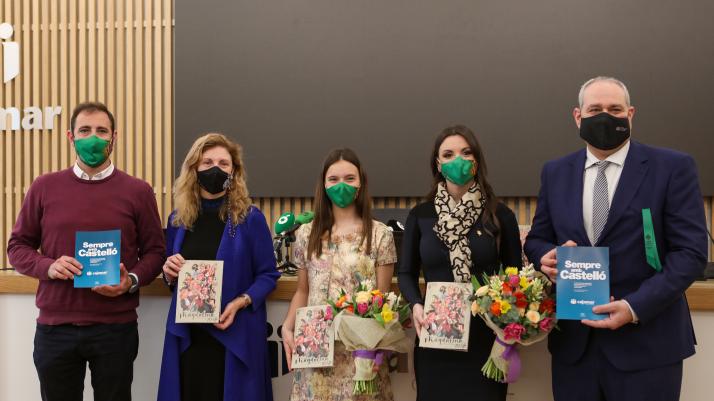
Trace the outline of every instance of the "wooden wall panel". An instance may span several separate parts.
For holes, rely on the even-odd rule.
[[[4,250],[24,195],[32,181],[39,175],[69,167],[74,161],[74,154],[66,137],[72,108],[81,101],[94,100],[105,102],[115,115],[118,133],[118,140],[112,157],[117,167],[147,181],[153,186],[162,218],[166,219],[171,209],[171,189],[173,182],[172,136],[173,126],[173,72],[172,68],[173,0],[4,0],[0,5],[0,22],[10,23],[15,30],[11,40],[19,43],[21,55],[20,73],[15,79],[0,86],[0,108],[10,108],[62,106],[62,114],[55,119],[55,129],[0,130],[0,240],[3,250],[0,254],[0,268],[9,266]]]
[[[291,211],[296,214],[306,210],[312,210],[312,198],[254,198],[254,204],[261,209],[272,229],[274,223],[279,215],[286,211]],[[520,225],[530,225],[537,206],[537,197],[508,197],[501,200],[513,210]],[[378,197],[374,199],[374,208],[410,208],[423,200],[417,197],[394,197],[384,198]],[[706,197],[703,199],[706,216],[707,228],[711,233],[714,226],[714,197]],[[714,246],[709,242],[708,250],[709,261],[714,261]]]

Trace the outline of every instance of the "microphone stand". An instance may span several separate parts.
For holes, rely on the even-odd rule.
[[[277,261],[279,263],[277,267],[281,273],[292,276],[296,275],[298,267],[290,261],[290,244],[296,241],[295,232],[301,224],[296,224],[288,230],[284,231],[275,237],[274,246]],[[283,243],[286,248],[284,258],[283,256],[282,249]]]

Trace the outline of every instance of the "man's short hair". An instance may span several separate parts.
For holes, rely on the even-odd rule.
[[[624,92],[626,104],[628,107],[631,106],[629,92],[625,84],[621,81],[613,77],[603,76],[597,76],[599,77],[592,78],[587,81],[581,86],[578,97],[578,103],[580,108],[584,107],[583,106],[583,102],[584,92],[587,87],[596,82],[602,81],[606,81],[615,84],[621,88]]]
[[[73,133],[75,128],[76,119],[79,114],[83,112],[87,112],[91,113],[96,112],[102,112],[106,114],[110,120],[111,130],[113,133],[115,130],[115,120],[113,115],[108,109],[106,105],[100,102],[83,102],[76,106],[73,111],[71,118],[70,125],[70,129]]]

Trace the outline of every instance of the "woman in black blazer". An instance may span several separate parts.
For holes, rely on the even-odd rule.
[[[419,287],[419,277],[421,271],[426,281],[469,282],[472,275],[480,279],[483,273],[491,274],[506,266],[522,267],[521,246],[518,225],[514,214],[507,206],[499,201],[487,180],[486,165],[481,148],[472,131],[464,126],[458,125],[444,129],[436,139],[432,153],[431,165],[434,181],[432,189],[426,200],[412,209],[407,219],[399,267],[399,288],[411,305],[416,331],[420,333],[424,318],[423,307],[424,299]],[[417,389],[417,400],[477,400],[502,401],[506,399],[507,385],[482,376],[481,368],[488,358],[495,336],[479,317],[473,317],[471,323],[468,352],[414,347],[414,361]]]

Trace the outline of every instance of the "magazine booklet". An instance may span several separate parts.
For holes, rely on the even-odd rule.
[[[472,283],[438,282],[428,282],[424,310],[424,316],[425,322],[421,330],[420,347],[468,351],[468,345],[471,316],[469,296],[472,292]]]
[[[610,293],[609,270],[609,247],[579,247],[556,247],[558,275],[556,290],[556,317],[560,320],[580,320],[584,319],[597,320],[605,319],[608,314],[595,314],[591,309],[597,305],[603,305],[609,303]]]
[[[305,368],[328,367],[333,366],[334,350],[334,335],[333,320],[326,314],[326,310],[331,307],[327,305],[302,307],[297,310],[296,317],[294,335],[294,348],[292,358],[292,368]]]
[[[75,288],[90,288],[102,285],[118,285],[120,281],[121,230],[110,230],[108,231],[79,231],[75,233],[75,258],[82,266],[82,273],[74,277],[73,284]]]
[[[186,260],[179,273],[178,281],[176,289],[176,323],[218,323],[221,312],[221,297],[222,283],[223,261],[209,260]]]

